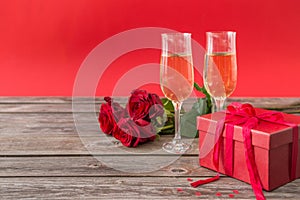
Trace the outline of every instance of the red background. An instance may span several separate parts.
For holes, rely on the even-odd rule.
[[[300,42],[300,1],[296,0],[167,0],[153,0],[149,1],[137,0],[0,0],[0,95],[15,96],[41,96],[72,95],[73,85],[78,69],[89,52],[101,42],[113,35],[126,30],[139,27],[164,27],[183,32],[191,32],[194,39],[205,46],[205,31],[216,30],[232,30],[237,31],[238,65],[238,84],[233,96],[260,96],[264,97],[277,96],[300,96],[300,91],[298,85],[300,70],[299,50]],[[114,83],[122,73],[135,66],[147,62],[159,62],[159,52],[146,50],[134,52],[117,60],[108,69],[101,79],[102,89],[97,91],[97,95],[105,95],[110,93]],[[201,83],[201,79],[196,81]]]

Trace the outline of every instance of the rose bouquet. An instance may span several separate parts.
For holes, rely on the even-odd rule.
[[[154,140],[163,134],[174,134],[174,109],[171,101],[165,98],[160,99],[158,95],[142,90],[134,90],[131,95],[124,109],[119,103],[113,101],[113,99],[109,97],[105,97],[104,99],[106,103],[101,104],[98,121],[99,119],[100,127],[104,133],[112,136],[121,142],[124,146],[131,147],[135,147],[139,144]],[[192,108],[189,112],[183,113],[182,118],[182,129],[188,129],[187,134],[182,136],[193,137],[197,136],[196,123],[196,118],[197,116],[211,112],[211,105],[209,96],[205,89],[200,87],[195,83],[195,88],[205,94],[207,98],[199,98],[194,104]]]
[[[131,95],[125,109],[120,104],[115,102],[110,97],[106,97],[103,99],[107,102],[101,105],[98,121],[99,119],[100,126],[103,132],[114,137],[119,140],[124,146],[131,147],[135,147],[139,144],[154,140],[156,138],[156,134],[163,121],[164,111],[161,99],[155,94],[148,93],[144,90],[134,90]]]

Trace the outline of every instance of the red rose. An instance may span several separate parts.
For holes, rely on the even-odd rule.
[[[100,112],[98,120],[100,124],[100,126],[103,132],[110,135],[112,134],[116,123],[115,124],[115,120],[113,118],[112,113],[111,106],[107,104],[102,104],[100,110]]]
[[[156,137],[156,133],[154,128],[151,124],[147,126],[142,127],[136,124],[135,122],[128,118],[122,118],[118,123],[118,128],[114,135],[116,139],[119,139],[121,143],[125,146],[130,147],[135,147],[139,144],[149,141],[153,141]]]
[[[164,111],[163,110],[163,106],[161,101],[159,97],[155,94],[149,94],[144,90],[134,90],[132,93],[131,97],[129,98],[128,107],[128,111],[131,118],[139,125],[144,126],[148,125],[153,117],[156,117],[160,115],[162,116]],[[150,109],[151,111],[149,116],[149,113]]]
[[[103,103],[101,106],[99,115],[98,120],[100,124],[100,126],[103,132],[110,135],[113,135],[117,126],[117,120],[118,122],[120,118],[124,117],[125,113],[125,109],[121,107],[118,103],[114,103],[110,97],[105,97],[104,100],[108,103]]]
[[[151,122],[151,118],[155,119],[159,116],[163,116],[164,112],[161,100],[156,94],[149,94],[144,90],[134,90],[132,94],[127,105],[127,109],[122,108],[118,103],[114,103],[110,97],[105,97],[104,100],[108,103],[103,103],[101,106],[98,121],[99,119],[100,126],[103,132],[113,136],[121,142],[124,146],[131,147],[135,147],[139,144],[144,143],[148,141],[153,141],[156,137],[156,130]]]

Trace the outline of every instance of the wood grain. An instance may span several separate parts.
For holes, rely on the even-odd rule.
[[[161,144],[172,139],[172,135],[162,136],[160,140],[141,145],[137,148],[126,148],[118,141],[101,133],[97,119],[99,108],[104,98],[77,97],[74,101],[71,97],[0,97],[0,199],[200,199],[230,199],[229,194],[233,194],[233,190],[238,190],[240,194],[235,194],[234,199],[255,199],[250,185],[228,177],[222,176],[221,180],[198,188],[191,188],[186,178],[202,179],[216,175],[213,171],[200,167],[198,163],[198,139],[193,140],[193,151],[181,156],[171,155],[161,151]],[[248,102],[257,107],[279,110],[290,113],[300,114],[300,98],[230,98],[228,103],[235,101],[244,103]],[[300,191],[300,178],[271,192],[263,192],[268,199],[299,199]],[[119,102],[124,105],[128,98],[119,98]],[[186,103],[187,107],[191,107],[193,99],[189,99]],[[223,196],[217,197],[215,192],[220,192]],[[196,196],[194,192],[201,192],[201,196]],[[73,109],[74,104],[78,110]],[[181,188],[182,192],[176,189]]]
[[[161,150],[162,145],[164,142],[171,141],[173,137],[172,135],[164,136],[159,140],[147,143],[140,145],[136,148],[132,148],[124,147],[120,142],[116,140],[112,137],[99,134],[99,137],[86,137],[72,136],[58,135],[42,136],[36,137],[36,135],[31,136],[30,133],[26,136],[20,137],[4,136],[0,136],[0,156],[13,155],[83,155],[107,155],[130,154],[128,155],[137,154],[149,154],[166,155],[167,153]],[[193,150],[188,153],[194,155],[198,154],[198,140],[196,139],[188,139],[194,146]]]
[[[235,199],[255,199],[251,186],[234,179],[228,178],[223,178],[219,181],[210,184],[204,185],[199,188],[193,188],[189,186],[189,182],[185,178],[175,177],[120,177],[18,177],[14,178],[0,178],[0,193],[2,199],[200,199],[229,199],[229,194],[235,195]],[[294,192],[298,190],[298,185],[300,184],[299,179],[272,192],[264,192],[267,199],[298,199],[298,194]],[[196,196],[195,192],[200,192],[202,196]],[[218,191],[222,195],[219,197],[215,196]],[[238,190],[239,194],[233,193],[233,190]]]
[[[78,112],[95,112],[99,111],[100,104],[104,101],[100,98],[95,100],[90,98],[78,101],[73,101],[73,103],[78,109],[74,111],[72,109],[72,98],[45,98],[45,100],[32,98],[32,101],[30,101],[30,97],[26,102],[26,99],[21,99],[18,102],[18,98],[4,98],[2,102],[0,97],[0,112],[28,113],[55,113]],[[267,108],[293,112],[299,112],[300,106],[300,98],[237,98],[228,98],[227,105],[231,102],[235,102],[250,103],[257,107]],[[122,104],[126,103],[127,98],[120,98],[119,102]],[[196,100],[190,99],[185,102],[190,108],[190,104]]]
[[[120,156],[114,156],[112,159],[117,165],[112,166],[103,162],[100,157],[86,156],[50,156],[20,157],[22,156],[14,157],[0,157],[0,177],[47,177],[51,176],[64,177],[73,177],[77,176],[84,177],[94,176],[99,177],[107,176],[111,177],[116,176],[127,177],[165,177],[174,176],[191,177],[189,176],[197,177],[212,176],[216,174],[216,172],[200,167],[196,156],[187,156],[175,157],[170,164],[163,166],[163,161],[167,156],[147,155],[149,156],[143,156],[143,160],[147,162],[149,166],[149,172],[137,173],[135,166],[132,166],[133,170],[124,170],[129,168],[124,161],[123,163]],[[141,156],[127,156],[127,159],[135,160],[140,159]],[[162,163],[159,167],[151,166],[154,162],[158,163],[158,162]],[[123,172],[119,170],[123,168]]]

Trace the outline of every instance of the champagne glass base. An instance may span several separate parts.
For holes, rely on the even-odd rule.
[[[175,154],[182,154],[187,152],[191,150],[192,149],[192,145],[182,141],[178,141],[174,140],[170,142],[168,142],[163,144],[162,149],[166,151],[167,152]]]

